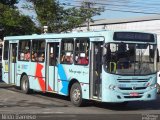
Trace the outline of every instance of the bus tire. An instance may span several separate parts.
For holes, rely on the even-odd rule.
[[[27,75],[23,75],[21,81],[21,89],[23,93],[28,94],[29,92],[29,83],[28,76]]]
[[[160,94],[160,86],[157,82],[157,94]]]
[[[79,107],[83,105],[82,93],[80,84],[77,82],[75,83],[71,86],[70,95],[70,99],[73,105]]]

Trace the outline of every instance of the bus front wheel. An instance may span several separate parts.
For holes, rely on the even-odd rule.
[[[76,82],[76,83],[73,84],[70,91],[70,99],[73,105],[77,106],[78,107],[83,105],[82,93],[80,84]]]
[[[21,89],[23,93],[28,94],[29,92],[29,83],[28,76],[27,75],[23,75],[22,79],[21,80]]]

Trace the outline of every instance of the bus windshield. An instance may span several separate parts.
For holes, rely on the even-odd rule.
[[[151,74],[156,72],[156,53],[156,45],[150,44],[144,44],[118,43],[107,43],[109,44],[105,44],[103,55],[103,62],[105,71],[113,74],[130,75],[146,75]]]

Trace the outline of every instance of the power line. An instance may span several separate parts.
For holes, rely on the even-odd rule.
[[[109,10],[109,11],[118,11],[118,12],[140,13],[140,14],[155,14],[155,15],[160,15],[160,13],[156,13],[156,12],[142,12],[142,11],[132,11],[132,10],[109,9],[109,8],[106,9],[106,8],[104,10]],[[71,4],[66,6],[72,6],[72,7],[82,7],[82,6],[75,6],[75,5],[71,5]],[[95,9],[98,9],[98,8],[95,8]],[[88,9],[86,8],[86,9]],[[64,4],[63,4],[64,5]],[[94,8],[94,7],[93,7]],[[91,8],[90,8],[91,9]]]
[[[112,2],[108,1],[111,3],[102,3],[103,0],[102,0],[98,2],[93,2],[94,5],[102,5],[102,7],[105,7],[107,5],[109,7],[115,6],[116,7],[123,7],[133,9],[138,9],[139,11],[140,8],[144,10],[148,10],[149,9],[155,11],[153,10],[158,10],[159,6],[157,5],[160,5],[160,4],[156,3],[154,5],[152,1],[152,6],[151,5],[151,3],[147,4],[144,3],[146,2],[140,3],[140,6],[139,4],[137,5],[137,2],[132,1],[134,2],[129,1],[127,6],[126,3],[127,2],[114,0],[115,3],[116,1],[116,4]],[[76,3],[83,3],[83,1],[75,0],[77,1],[73,1]],[[136,3],[136,4],[130,5],[132,3]],[[145,7],[147,6],[145,5],[150,5],[150,6]],[[120,4],[123,3],[125,4]]]
[[[122,4],[120,4],[116,5],[118,4],[104,3],[99,3],[95,2],[92,4],[99,5],[103,5],[99,7],[106,7],[106,5],[109,7],[115,6],[116,7],[123,7],[133,9],[138,9],[139,11],[140,8],[144,10],[148,10],[149,9],[154,11],[159,9],[158,8],[160,7],[158,6],[155,7],[159,7],[157,8],[154,7],[156,6],[147,7],[146,9],[146,6],[142,5],[144,6],[140,5],[128,5],[124,4],[126,5]],[[76,2],[77,2],[77,1],[76,0]],[[78,1],[78,3],[79,3],[79,2]]]
[[[146,1],[141,1],[135,0],[137,1],[131,0],[122,0],[124,1],[116,0],[106,0],[108,1],[104,0],[99,0],[98,2],[102,4],[104,4],[108,3],[106,4],[110,3],[115,4],[116,3],[125,5],[126,4],[135,4],[148,5],[154,5],[158,7],[160,5],[159,2],[160,4],[159,0],[157,3],[152,1],[153,2],[149,1],[144,0]],[[78,1],[80,0],[76,0],[73,2],[77,2],[81,3],[86,0]],[[93,1],[92,3],[96,3],[94,2],[95,0],[94,0],[90,0]],[[98,1],[96,1],[96,2],[97,2]]]
[[[120,4],[122,5],[118,4],[119,5],[115,4],[107,3],[108,4],[102,3],[95,3],[93,4],[102,5],[108,5],[112,6],[125,7],[146,7],[144,6],[132,5],[128,5]],[[157,7],[159,7],[158,5]],[[147,6],[147,8],[148,8],[148,7]],[[151,7],[150,6],[150,8],[151,8]]]
[[[126,10],[120,10],[116,9],[118,10],[112,9],[106,9],[104,10],[114,11],[125,12],[136,13],[147,14],[151,14],[160,15],[160,13],[156,13],[148,12],[134,11]]]
[[[153,14],[151,13],[155,14],[159,14],[159,6],[154,6],[148,7],[147,5],[147,7],[141,4],[142,5],[133,4],[135,5],[129,5],[131,4],[126,5],[126,1],[124,6],[124,4],[120,4],[116,5],[118,4],[113,4],[113,2],[111,3],[99,3],[103,1],[103,0],[96,2],[91,1],[93,2],[92,6],[96,6],[100,8],[104,8],[105,11],[106,7],[108,8],[106,9],[114,9],[112,10],[117,11],[118,8],[118,10],[120,9],[122,13],[122,9],[124,12],[132,11],[130,12],[135,13],[140,13],[144,14],[142,13]],[[85,2],[81,1],[80,1],[77,0],[73,2],[77,3],[83,3]],[[128,9],[129,7],[129,10],[123,10],[124,9]],[[118,3],[123,1],[119,1],[116,3]],[[115,3],[117,0],[114,0]],[[134,0],[132,3],[135,2]],[[130,0],[129,3],[131,3]],[[151,10],[153,12],[150,12]],[[67,3],[70,4],[72,3]],[[147,11],[145,12],[142,11]],[[147,12],[148,10],[149,12]],[[115,9],[117,10],[114,10]],[[138,12],[137,11],[138,9]]]

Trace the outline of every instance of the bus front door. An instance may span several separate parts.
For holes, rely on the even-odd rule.
[[[47,57],[47,65],[46,69],[47,67],[46,75],[47,79],[46,81],[46,85],[47,91],[52,91],[56,92],[57,90],[58,80],[57,82],[58,78],[58,73],[57,64],[58,60],[57,62],[59,51],[59,43],[55,42],[56,43],[48,43],[47,46],[47,55],[46,53]]]
[[[17,52],[17,43],[12,43],[11,42],[10,47],[9,51],[10,49],[9,56],[9,83],[14,84],[16,84],[16,64],[17,60],[16,62]]]
[[[102,80],[101,81],[102,65],[102,47],[101,47],[103,43],[104,42],[92,42],[91,45],[91,55],[90,70],[90,92],[91,98],[96,99],[100,99],[101,97],[101,88],[102,90],[101,86]]]

